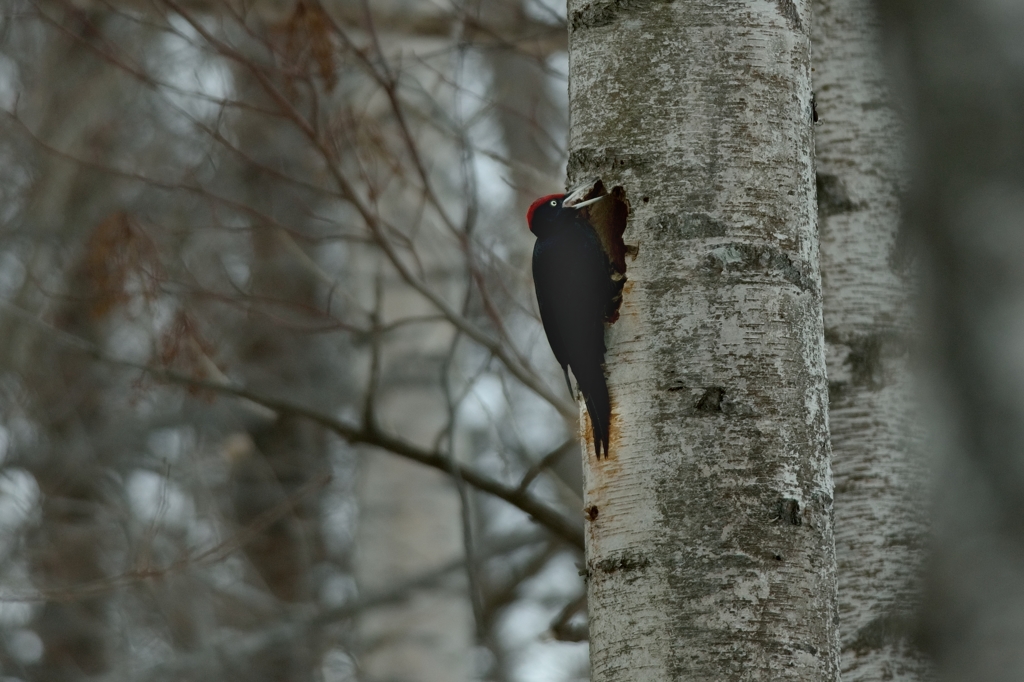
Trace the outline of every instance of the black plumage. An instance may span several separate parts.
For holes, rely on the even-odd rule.
[[[591,422],[597,457],[607,456],[609,443],[610,401],[604,371],[605,342],[604,323],[613,308],[612,301],[617,291],[610,262],[593,227],[577,208],[563,206],[564,195],[551,195],[537,200],[530,208],[527,218],[530,229],[537,237],[533,255],[533,274],[541,318],[551,348],[564,373],[571,394],[568,372],[571,368],[586,405]]]

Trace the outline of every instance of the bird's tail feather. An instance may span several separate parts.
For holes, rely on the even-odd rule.
[[[577,373],[574,367],[578,386],[583,396],[591,422],[595,449],[598,459],[608,456],[609,440],[609,429],[611,412],[610,399],[602,365],[599,364],[584,371]]]

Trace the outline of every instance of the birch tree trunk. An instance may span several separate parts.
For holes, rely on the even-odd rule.
[[[946,458],[936,494],[935,555],[931,564],[928,618],[941,679],[983,682],[1024,679],[1024,266],[1024,72],[1020,38],[1024,33],[1024,12],[1019,2],[905,1],[877,4],[884,13],[902,81],[895,85],[911,106],[911,131],[914,144],[911,222],[919,238],[927,279],[927,332],[932,343],[936,401],[940,408],[942,446]]]
[[[628,269],[620,320],[610,328],[607,366],[613,405],[611,457],[600,462],[588,454],[585,478],[592,675],[595,682],[633,680],[836,680],[839,667],[827,406],[814,193],[808,4],[804,2],[642,3],[569,2],[570,57],[570,183],[599,175],[607,186],[622,186],[632,209],[624,241],[639,248]]]
[[[817,0],[814,4],[814,77],[820,123],[815,138],[825,331],[830,389],[830,425],[835,483],[836,544],[844,682],[928,679],[930,670],[924,655],[913,645],[920,584],[918,578],[927,529],[925,471],[919,413],[915,410],[909,353],[912,320],[903,241],[897,241],[901,192],[906,186],[903,135],[885,79],[880,23],[870,0]]]

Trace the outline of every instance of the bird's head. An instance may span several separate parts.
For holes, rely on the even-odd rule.
[[[527,221],[529,229],[537,235],[537,228],[549,224],[555,220],[562,209],[562,204],[565,198],[565,194],[552,194],[537,199],[530,206],[527,212]]]
[[[529,229],[538,237],[546,228],[555,225],[563,211],[574,211],[602,200],[603,196],[577,203],[571,206],[564,206],[566,194],[551,194],[535,200],[530,206],[527,213],[527,221]]]

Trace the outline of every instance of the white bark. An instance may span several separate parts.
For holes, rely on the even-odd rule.
[[[821,124],[815,131],[825,329],[830,387],[830,424],[835,482],[835,527],[844,682],[928,679],[929,668],[923,654],[912,646],[920,584],[918,577],[926,535],[925,472],[919,415],[915,412],[909,352],[913,324],[906,275],[907,257],[896,238],[900,219],[899,199],[904,181],[903,136],[885,79],[880,24],[870,0],[817,0],[814,4],[814,81]]]
[[[713,4],[570,2],[570,181],[599,175],[607,186],[622,185],[633,207],[624,241],[640,248],[629,267],[620,320],[610,329],[607,365],[613,404],[611,458],[600,462],[587,456],[586,493],[591,655],[594,682],[633,680],[835,680],[839,668],[827,410],[813,177],[808,8],[805,2],[745,0]]]

